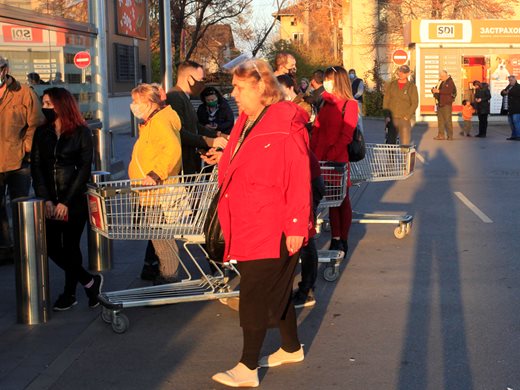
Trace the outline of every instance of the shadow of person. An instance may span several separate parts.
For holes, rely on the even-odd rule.
[[[416,244],[411,287],[397,388],[401,390],[418,389],[425,389],[431,386],[432,373],[443,372],[443,389],[463,390],[474,389],[468,353],[466,329],[461,287],[461,277],[456,212],[451,182],[452,178],[456,176],[456,169],[442,149],[439,149],[430,163],[442,169],[442,174],[427,175],[414,197],[411,205],[418,205],[413,211],[417,222],[415,226]]]

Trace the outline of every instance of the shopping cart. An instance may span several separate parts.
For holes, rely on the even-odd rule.
[[[92,229],[109,239],[128,240],[148,240],[175,239],[183,242],[183,246],[195,268],[195,272],[191,271],[179,256],[179,264],[188,277],[177,283],[100,293],[99,300],[103,306],[102,319],[111,325],[115,333],[123,333],[128,329],[129,323],[128,317],[121,312],[124,308],[220,299],[238,296],[239,292],[232,289],[222,269],[212,260],[208,260],[217,271],[215,275],[206,273],[198,262],[190,246],[194,246],[200,250],[208,257],[202,245],[205,241],[203,229],[210,203],[218,190],[217,179],[217,171],[207,169],[198,174],[172,177],[157,186],[140,186],[140,180],[126,180],[103,182],[89,185],[87,194]],[[232,272],[239,273],[233,264],[225,263],[224,267]]]
[[[366,155],[363,160],[350,164],[351,171],[350,176],[352,183],[358,185],[365,182],[375,182],[399,180],[404,180],[411,176],[414,172],[416,152],[414,146],[378,144],[366,144]],[[351,222],[365,224],[373,223],[384,224],[393,224],[398,226],[394,229],[394,236],[399,239],[406,237],[411,231],[413,216],[408,214],[400,215],[393,215],[353,212],[353,218]]]
[[[318,235],[321,231],[322,227],[327,223],[324,219],[329,207],[337,207],[341,205],[347,193],[347,164],[327,161],[320,161],[320,165],[321,175],[325,184],[325,193],[318,207],[316,219],[316,230]],[[340,250],[318,250],[318,262],[327,264],[323,269],[322,275],[325,280],[331,282],[336,280],[339,275],[339,266],[341,261],[344,257],[345,253]]]

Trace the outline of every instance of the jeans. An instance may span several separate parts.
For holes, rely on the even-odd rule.
[[[515,138],[516,137],[520,137],[520,113],[516,114],[512,114],[508,115],[508,119],[511,129],[512,132],[511,137]]]
[[[17,170],[0,173],[0,248],[5,248],[10,247],[13,245],[10,232],[9,221],[7,211],[7,191],[11,201],[17,198],[23,197],[27,197],[29,194],[31,182],[29,163],[24,163],[21,168]]]

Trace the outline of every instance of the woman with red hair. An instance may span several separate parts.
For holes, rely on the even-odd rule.
[[[76,288],[78,282],[82,284],[88,297],[88,303],[91,308],[99,305],[98,298],[103,282],[103,275],[92,275],[83,268],[80,241],[88,216],[87,202],[85,194],[90,177],[93,152],[92,134],[81,115],[76,102],[70,92],[63,88],[54,87],[44,91],[42,101],[42,109],[47,121],[35,131],[31,156],[31,172],[36,196],[45,200],[47,250],[50,258],[65,271],[65,284],[64,291],[52,307],[56,311],[68,310],[76,304]]]

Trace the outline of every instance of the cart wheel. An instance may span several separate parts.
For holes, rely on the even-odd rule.
[[[409,222],[405,224],[405,233],[406,235],[410,234],[412,226],[412,224],[413,223]]]
[[[324,221],[322,224],[321,230],[326,232],[330,231],[330,222],[328,221]]]
[[[335,281],[338,278],[339,274],[339,270],[334,266],[327,266],[323,271],[323,277],[326,281],[331,282]]]
[[[394,229],[394,236],[398,239],[403,239],[406,235],[406,230],[404,226],[399,226]]]
[[[112,321],[112,328],[115,333],[121,334],[127,331],[127,330],[129,326],[129,321],[127,316],[123,314],[120,313],[113,316]]]
[[[108,309],[105,307],[104,306],[101,313],[101,317],[104,322],[110,324],[112,323],[112,311]]]

